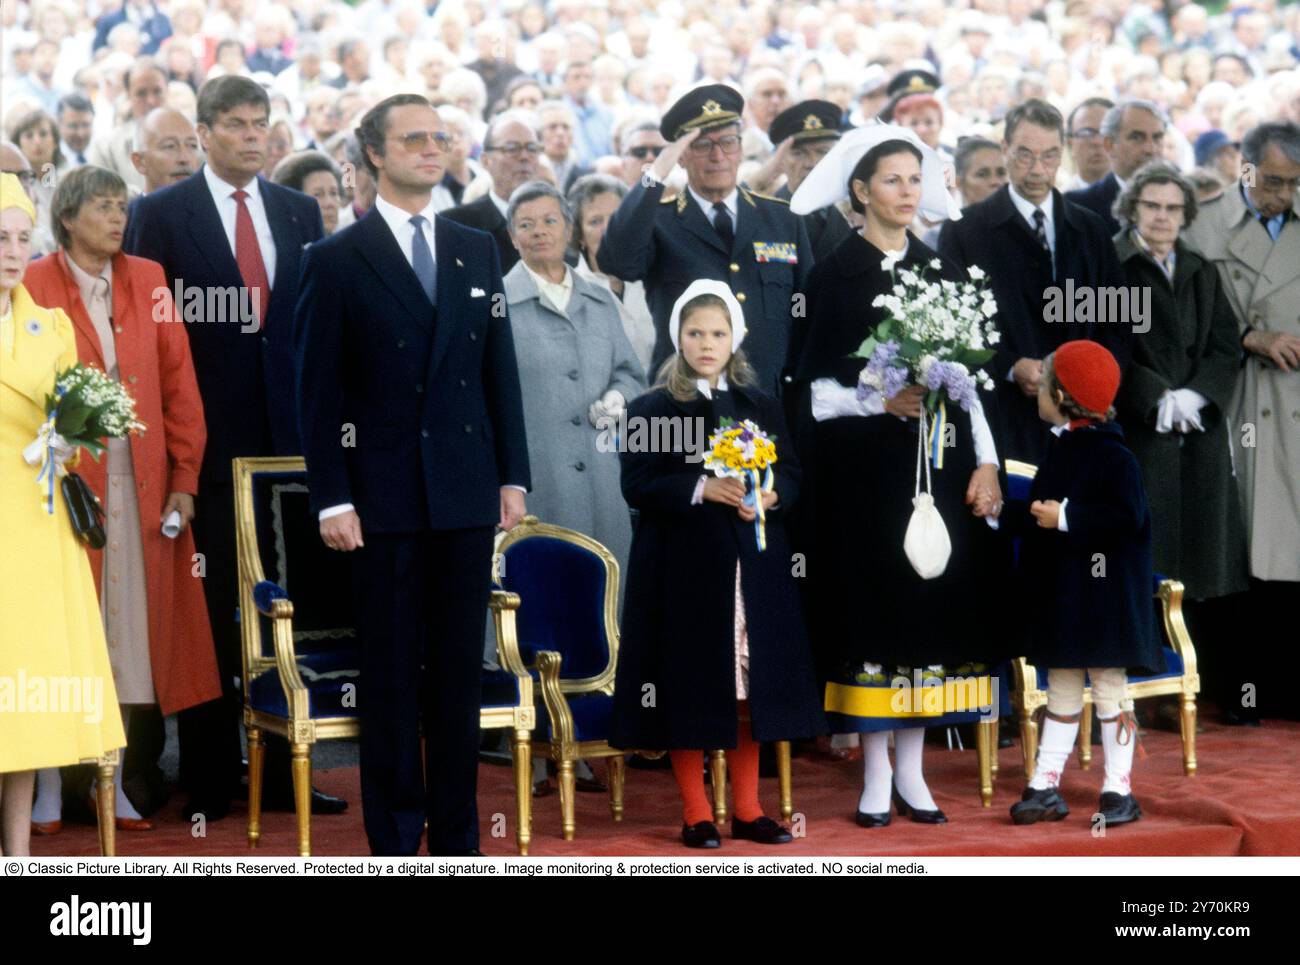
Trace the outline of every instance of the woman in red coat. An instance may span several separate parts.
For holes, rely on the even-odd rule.
[[[84,459],[77,469],[105,505],[108,543],[104,551],[91,551],[91,562],[101,603],[118,694],[126,717],[130,706],[157,705],[165,716],[220,696],[217,665],[190,525],[206,434],[202,407],[183,324],[175,317],[163,270],[157,263],[120,252],[126,221],[127,187],[114,172],[86,165],[66,175],[55,194],[50,217],[61,250],[30,265],[26,285],[39,303],[64,309],[74,323],[79,361],[104,369],[127,386],[146,431],[128,439],[112,440],[99,461]],[[42,775],[33,821],[57,825],[57,776]],[[146,829],[117,781],[119,825],[127,829]]]

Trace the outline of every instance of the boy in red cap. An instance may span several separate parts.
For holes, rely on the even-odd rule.
[[[1086,673],[1100,724],[1105,755],[1105,778],[1098,811],[1105,826],[1136,821],[1142,813],[1129,785],[1137,725],[1126,692],[1128,667],[1150,674],[1165,669],[1153,609],[1150,517],[1138,462],[1126,446],[1112,404],[1120,383],[1120,368],[1111,353],[1096,341],[1069,341],[1044,360],[1038,398],[1039,417],[1052,424],[1054,438],[1030,488],[1029,505],[1008,502],[1004,516],[1009,531],[1022,537],[1020,564],[1027,617],[1026,653],[1033,665],[1048,669],[1048,700],[1034,776],[1010,814],[1017,825],[1064,818],[1069,810],[1056,788],[1078,732]]]

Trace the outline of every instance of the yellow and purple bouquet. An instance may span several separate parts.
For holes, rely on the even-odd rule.
[[[744,503],[755,508],[755,529],[758,548],[761,552],[766,548],[765,525],[765,508],[757,493],[771,491],[775,483],[771,466],[778,460],[774,437],[770,437],[756,424],[749,419],[737,423],[725,417],[719,426],[709,437],[709,448],[703,466],[719,477],[731,477],[744,480],[748,486]]]

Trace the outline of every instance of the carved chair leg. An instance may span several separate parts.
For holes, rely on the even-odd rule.
[[[1185,776],[1191,777],[1196,775],[1197,770],[1196,743],[1197,709],[1194,694],[1183,693],[1180,698],[1180,720],[1183,749]]]
[[[531,774],[532,770],[530,730],[522,728],[516,728],[513,737],[513,755],[516,797],[517,801],[517,845],[519,855],[527,855],[531,836]]]
[[[97,808],[98,830],[101,854],[107,857],[116,855],[115,844],[116,816],[115,811],[115,760],[111,757],[100,760],[98,764]]]
[[[787,741],[776,741],[775,747],[780,799],[780,811],[783,821],[787,823],[791,821],[793,814],[791,757],[791,743]]]
[[[621,754],[606,758],[607,766],[607,779],[609,787],[611,812],[614,822],[621,822],[624,814],[624,792],[626,769],[626,764],[624,756]]]
[[[247,730],[248,760],[248,822],[247,835],[249,847],[256,850],[260,841],[263,780],[265,757],[265,744],[260,728],[248,725]]]
[[[1085,699],[1082,710],[1077,740],[1077,751],[1080,768],[1085,771],[1090,769],[1092,754],[1091,750],[1093,707],[1090,699]]]
[[[976,723],[976,743],[981,802],[983,807],[990,807],[993,793],[991,756],[992,758],[991,735],[996,733],[990,730],[988,722],[981,721]],[[996,721],[992,725],[996,729]],[[996,740],[995,735],[992,740]]]
[[[297,742],[291,744],[291,763],[298,837],[298,856],[310,856],[311,776],[310,744]]]
[[[725,752],[721,750],[710,751],[710,760],[713,794],[713,806],[715,823],[720,824],[725,823],[727,816],[726,791],[726,763]]]
[[[572,841],[576,835],[575,800],[576,793],[575,780],[575,761],[569,757],[565,757],[559,763],[558,769],[560,801],[562,814],[562,826],[563,840]]]

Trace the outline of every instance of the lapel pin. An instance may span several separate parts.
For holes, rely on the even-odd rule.
[[[43,331],[43,326],[39,320],[33,318],[26,321],[25,325],[25,329],[31,336],[40,336]]]
[[[455,263],[457,267],[463,267],[463,263],[460,258],[456,258]]]

